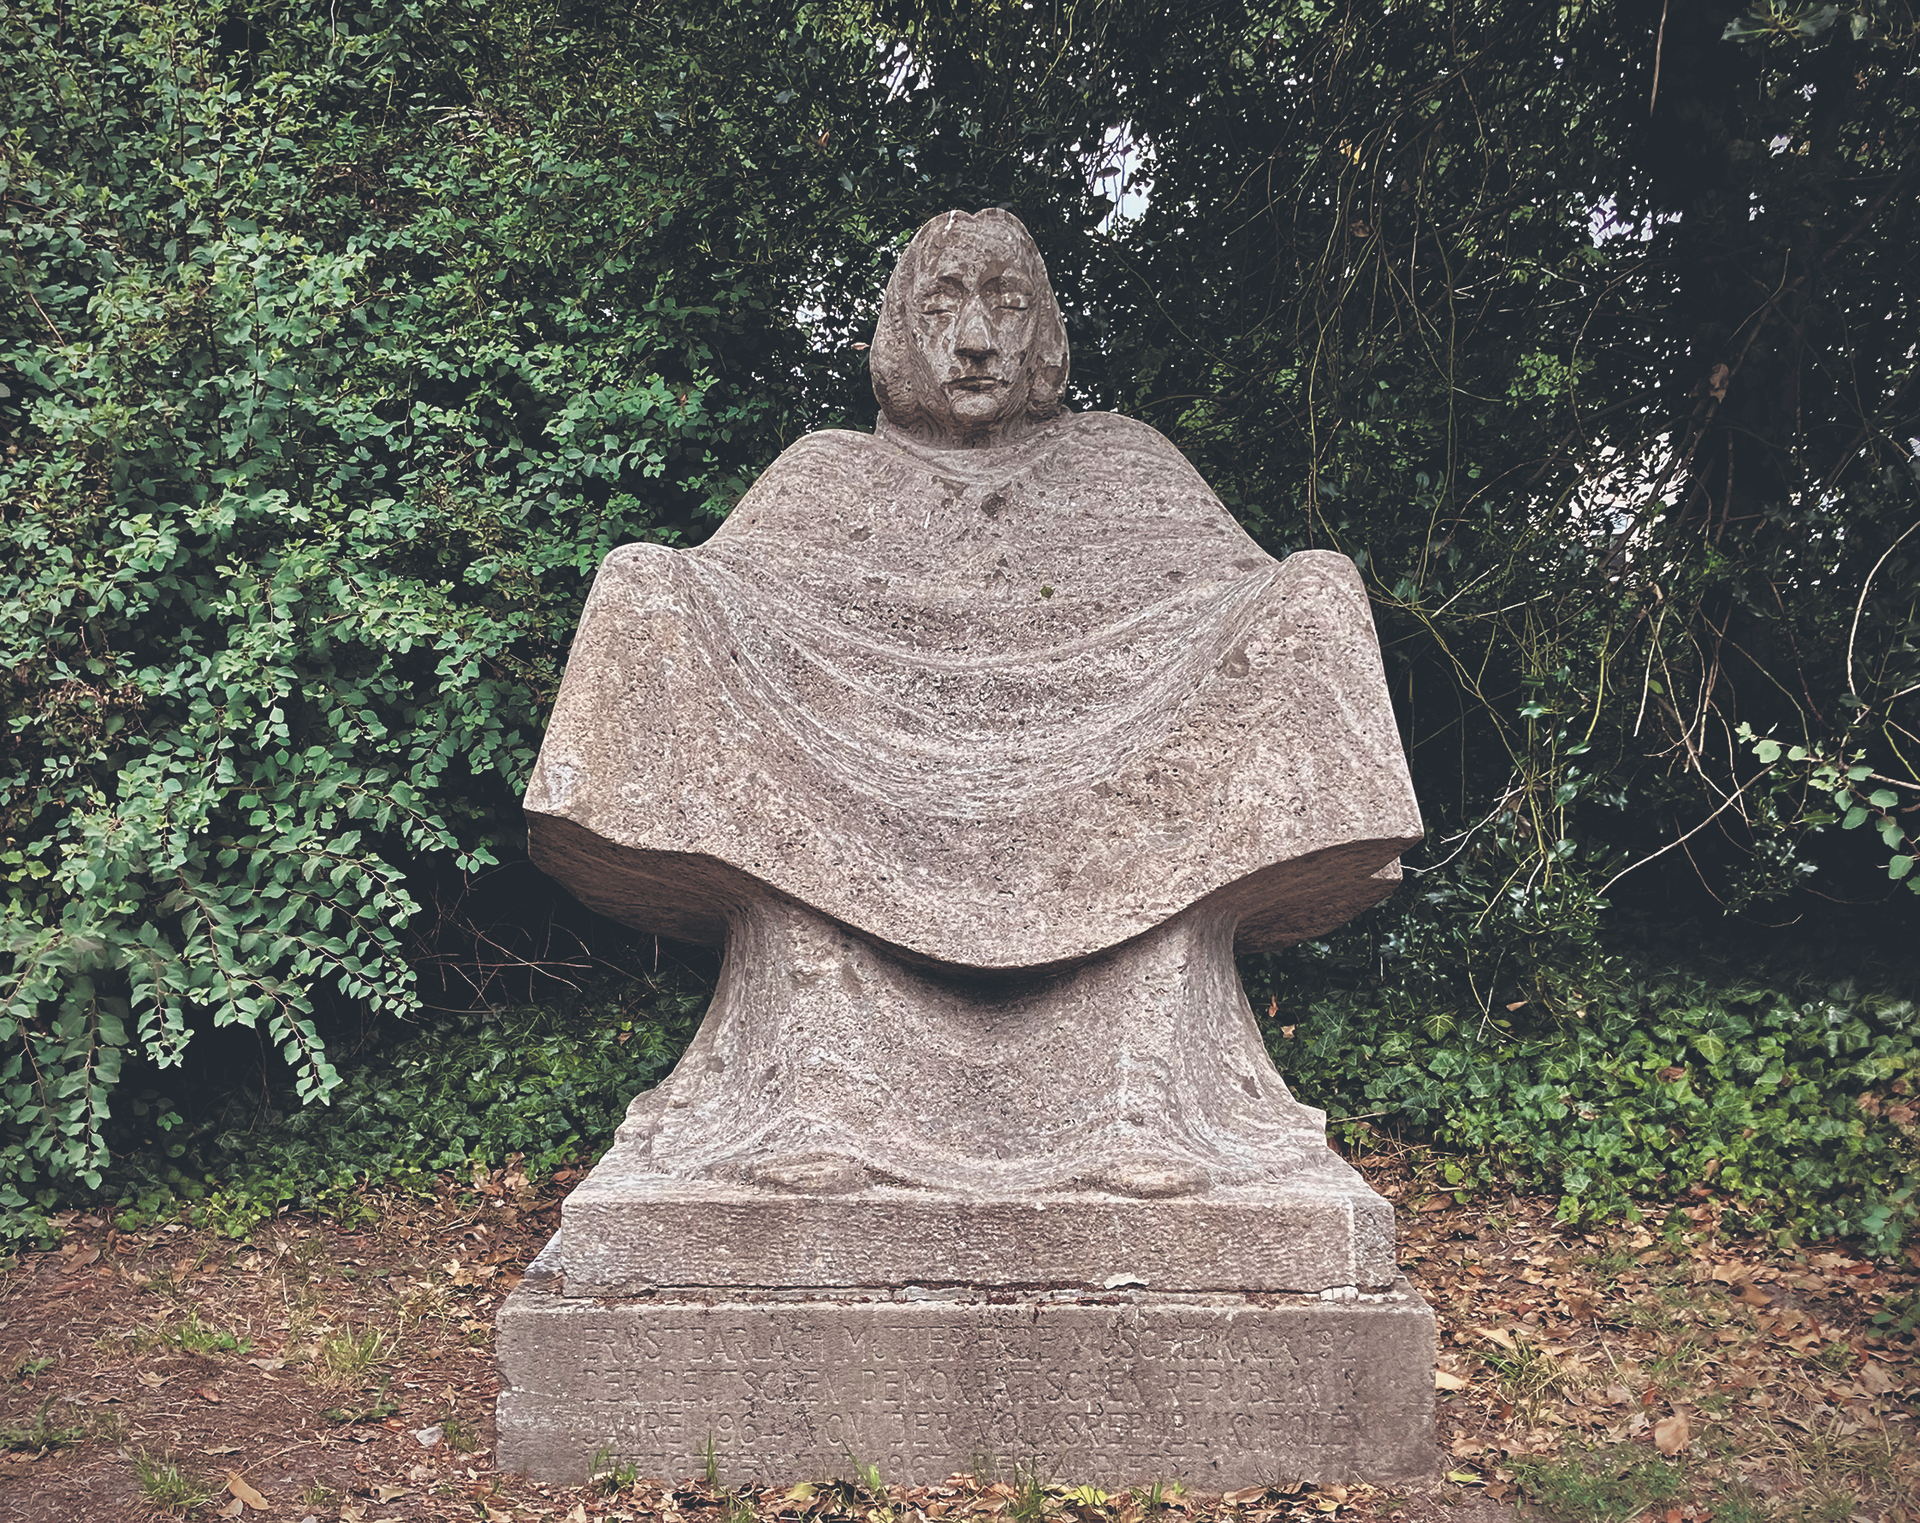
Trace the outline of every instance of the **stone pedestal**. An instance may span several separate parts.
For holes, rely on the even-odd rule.
[[[562,1241],[556,1237],[500,1312],[498,1354],[506,1386],[498,1402],[499,1467],[562,1483],[582,1482],[597,1455],[672,1479],[701,1472],[709,1445],[726,1482],[851,1475],[855,1464],[877,1465],[890,1483],[926,1483],[985,1466],[1115,1489],[1159,1477],[1214,1491],[1298,1478],[1408,1483],[1433,1473],[1433,1315],[1402,1279],[1376,1292],[1346,1289],[1315,1295],[1177,1292],[1131,1286],[1098,1289],[940,1287],[664,1290],[634,1297],[561,1295]]]
[[[1177,1196],[1141,1199],[1092,1188],[995,1197],[873,1181],[824,1197],[727,1178],[690,1179],[653,1172],[652,1131],[623,1128],[622,1138],[564,1204],[562,1226],[499,1314],[498,1462],[547,1481],[580,1483],[597,1455],[671,1480],[701,1471],[708,1443],[729,1480],[797,1481],[877,1463],[890,1481],[929,1482],[985,1464],[1110,1487],[1178,1477],[1212,1490],[1294,1478],[1405,1483],[1433,1471],[1433,1317],[1396,1270],[1392,1207],[1323,1144],[1301,1151],[1290,1173]]]

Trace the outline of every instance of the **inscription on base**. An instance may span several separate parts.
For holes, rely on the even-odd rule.
[[[500,1406],[501,1461],[558,1478],[562,1451],[583,1470],[601,1449],[654,1475],[691,1474],[709,1442],[728,1478],[845,1470],[849,1454],[899,1480],[934,1479],[990,1460],[1111,1483],[1178,1474],[1242,1485],[1263,1478],[1413,1475],[1431,1467],[1432,1314],[1410,1293],[1358,1303],[1218,1306],[1165,1301],[1120,1305],[729,1302],[716,1305],[568,1301],[523,1290],[501,1315],[500,1358],[509,1386]]]

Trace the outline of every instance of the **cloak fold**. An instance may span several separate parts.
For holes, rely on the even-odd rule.
[[[1389,891],[1420,828],[1364,591],[1350,560],[1320,551],[1273,561],[1243,532],[1182,456],[1152,428],[1112,414],[1074,414],[1000,449],[936,450],[884,435],[815,433],[783,453],[709,542],[688,552],[635,544],[607,557],[590,596],[526,802],[533,859],[597,911],[646,929],[717,943],[738,906],[770,888],[917,962],[983,971],[1059,969],[1131,940],[1204,900],[1237,921],[1240,950],[1274,947],[1331,929]]]

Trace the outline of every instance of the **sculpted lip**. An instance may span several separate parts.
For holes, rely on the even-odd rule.
[[[1001,379],[989,376],[967,376],[954,379],[946,383],[949,388],[973,392],[989,391],[1005,384]]]

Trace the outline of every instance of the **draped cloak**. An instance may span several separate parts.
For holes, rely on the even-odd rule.
[[[1392,889],[1399,854],[1422,833],[1364,590],[1351,560],[1322,551],[1275,560],[1255,545],[1173,445],[1148,426],[1113,414],[1069,414],[1004,447],[940,450],[889,434],[825,431],[799,440],[769,468],[709,542],[688,551],[629,545],[606,558],[589,597],[526,802],[533,859],[591,907],[640,928],[718,945],[739,906],[772,890],[920,964],[986,971],[1063,969],[1131,940],[1200,903],[1235,917],[1241,951],[1280,946],[1333,928]]]

